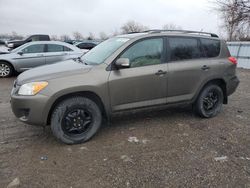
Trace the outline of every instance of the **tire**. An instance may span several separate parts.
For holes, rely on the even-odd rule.
[[[201,92],[199,96],[194,105],[196,113],[201,117],[208,118],[214,117],[215,116],[221,111],[223,102],[223,93],[222,89],[218,85],[210,84],[206,86],[205,87]]]
[[[102,114],[100,109],[97,104],[93,101],[87,98],[83,97],[73,97],[63,101],[57,105],[52,113],[51,120],[51,128],[53,133],[55,137],[64,143],[69,144],[77,144],[85,142],[92,138],[101,126],[102,122]]]
[[[0,78],[6,78],[12,76],[13,72],[14,72],[13,68],[9,63],[5,62],[0,62]]]

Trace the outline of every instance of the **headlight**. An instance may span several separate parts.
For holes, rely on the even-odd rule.
[[[48,82],[30,82],[32,83],[27,83],[22,85],[19,90],[18,93],[20,95],[27,95],[32,96],[30,95],[35,95],[43,89],[48,85]]]

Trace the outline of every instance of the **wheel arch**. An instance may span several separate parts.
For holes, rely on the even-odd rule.
[[[0,59],[0,62],[4,62],[10,65],[13,69],[13,71],[16,71],[16,69],[14,65],[12,65],[14,64],[9,61],[4,59]]]
[[[223,104],[227,104],[228,102],[227,90],[227,86],[225,80],[221,78],[217,78],[215,79],[210,80],[206,82],[205,82],[201,88],[200,88],[195,97],[195,100],[193,101],[196,101],[202,91],[207,85],[212,84],[218,85],[222,90],[223,92]]]
[[[53,112],[53,111],[58,104],[64,100],[70,98],[79,96],[81,97],[85,97],[94,101],[98,106],[101,110],[102,114],[105,118],[108,118],[107,110],[106,110],[103,102],[99,96],[94,92],[90,91],[82,91],[78,92],[74,92],[65,94],[59,97],[54,101],[49,110],[49,112],[47,116],[47,120],[46,121],[47,125],[49,125],[51,120],[51,116]]]

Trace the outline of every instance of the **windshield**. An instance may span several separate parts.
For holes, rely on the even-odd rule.
[[[100,64],[102,63],[114,52],[126,42],[130,39],[126,38],[111,38],[101,43],[95,47],[87,53],[81,57],[81,60],[86,63],[89,64]]]
[[[24,44],[10,51],[13,53],[17,53],[16,52],[20,51],[20,49],[21,49],[25,46],[27,46],[27,42],[26,44]]]

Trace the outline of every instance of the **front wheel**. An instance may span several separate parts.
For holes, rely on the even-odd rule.
[[[218,85],[210,84],[211,85],[207,85],[201,92],[198,98],[195,103],[195,110],[199,116],[207,118],[210,118],[216,116],[221,110],[223,102],[223,93],[222,89]]]
[[[12,66],[8,63],[4,62],[0,62],[0,78],[4,78],[9,77],[13,74],[13,70]]]
[[[93,137],[100,127],[102,122],[102,115],[100,109],[97,104],[93,101],[87,98],[83,97],[74,97],[65,100],[55,107],[51,117],[51,127],[52,131],[56,138],[63,142],[67,144],[74,144],[86,142],[88,140]]]

